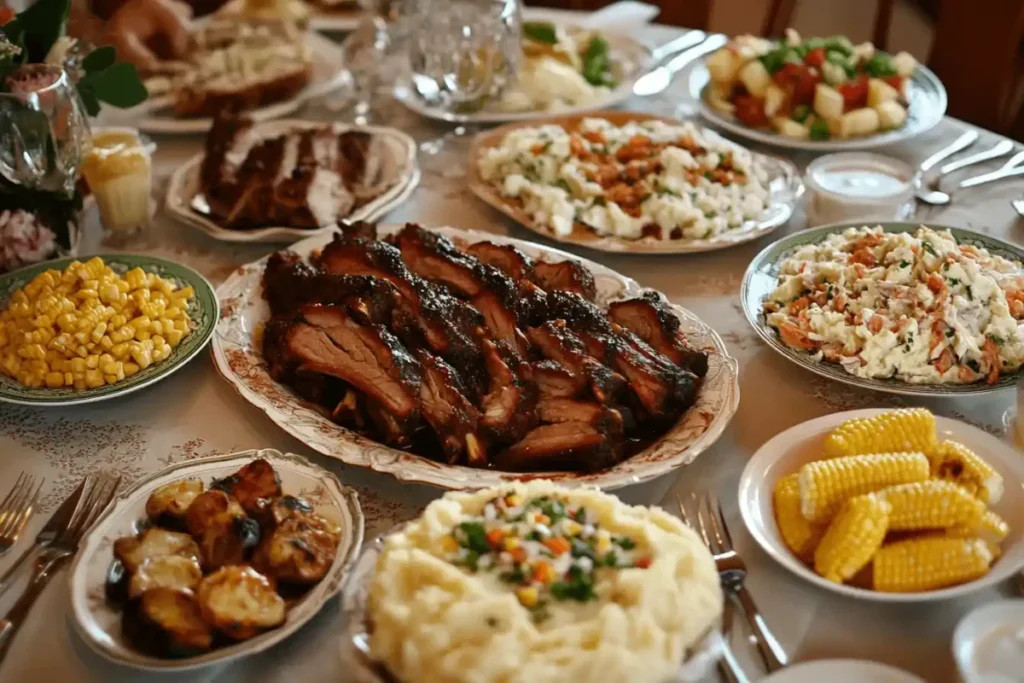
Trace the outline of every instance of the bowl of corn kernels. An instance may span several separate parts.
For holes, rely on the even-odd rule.
[[[24,268],[0,277],[0,401],[33,405],[68,405],[107,399],[141,389],[171,374],[193,357],[210,341],[218,316],[217,298],[209,282],[195,271],[182,265],[152,257],[113,253],[84,260],[62,259]]]
[[[915,602],[956,597],[1005,580],[1024,568],[1024,461],[1004,442],[979,428],[917,408],[896,410],[862,410],[833,414],[795,426],[765,443],[750,460],[739,481],[740,514],[754,538],[771,557],[798,576],[835,592],[883,602]]]

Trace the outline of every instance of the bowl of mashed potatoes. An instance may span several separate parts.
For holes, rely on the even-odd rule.
[[[593,683],[655,683],[700,680],[715,663],[721,643],[718,627],[724,601],[713,559],[694,531],[661,509],[627,505],[593,488],[564,488],[542,479],[469,493],[452,492],[429,504],[420,517],[368,545],[343,593],[343,612],[347,628],[345,647],[379,680],[420,683],[587,681]]]

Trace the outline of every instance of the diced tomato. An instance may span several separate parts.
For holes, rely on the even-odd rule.
[[[862,75],[853,80],[838,86],[838,90],[844,99],[844,111],[850,111],[862,108],[867,105],[868,86],[866,77]]]
[[[788,63],[772,76],[775,83],[787,92],[791,105],[810,105],[813,101],[815,88],[820,78],[808,65]]]
[[[518,564],[523,562],[527,559],[527,555],[526,550],[521,547],[516,547],[509,551],[508,551],[512,558],[514,562]]]
[[[493,529],[487,532],[486,536],[488,543],[492,548],[496,548],[500,546],[504,538],[503,532],[499,529]]]
[[[6,24],[15,18],[16,14],[14,10],[10,8],[4,7],[0,7],[0,27]]]
[[[825,48],[818,48],[808,52],[804,59],[805,63],[808,65],[820,68],[826,58]]]
[[[897,90],[901,92],[903,91],[904,77],[896,75],[898,76],[891,76],[884,79],[888,84]]]
[[[764,99],[750,95],[738,96],[734,98],[733,102],[736,108],[736,116],[739,121],[747,125],[756,127],[766,125],[768,122],[764,107]]]
[[[652,562],[652,558],[648,557],[644,557],[639,559],[635,561],[634,566],[638,568],[645,569],[649,567]]]

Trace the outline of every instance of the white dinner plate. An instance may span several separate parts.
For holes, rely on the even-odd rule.
[[[755,162],[763,165],[768,172],[770,193],[768,207],[761,219],[748,221],[738,228],[705,239],[660,239],[653,237],[626,239],[610,235],[601,235],[578,221],[569,235],[558,235],[547,225],[534,219],[533,215],[502,195],[500,188],[482,178],[479,171],[479,161],[489,149],[500,146],[506,135],[520,127],[555,124],[571,130],[588,115],[561,115],[548,117],[533,122],[509,124],[478,134],[472,144],[467,163],[467,178],[470,189],[477,197],[529,229],[554,241],[604,252],[638,254],[683,254],[708,252],[746,243],[766,235],[788,222],[805,188],[795,165],[785,159],[750,151]],[[603,111],[590,114],[592,117],[605,119],[618,127],[632,121],[657,120],[677,125],[679,121],[667,117],[636,112]],[[702,134],[738,149],[745,149],[713,131],[704,128]]]
[[[313,67],[312,77],[306,87],[290,99],[246,111],[245,115],[256,121],[266,121],[283,117],[294,113],[308,101],[318,98],[344,86],[350,82],[350,74],[342,66],[342,53],[339,45],[314,31],[308,31],[305,37],[312,51]],[[214,121],[210,118],[190,118],[174,117],[172,109],[173,95],[167,95],[148,100],[135,107],[121,110],[111,107],[104,107],[97,119],[97,124],[112,126],[132,126],[146,132],[162,134],[191,134],[208,132]]]
[[[793,149],[821,152],[837,152],[869,149],[904,141],[931,129],[943,119],[948,103],[947,93],[939,78],[924,65],[918,64],[911,79],[907,122],[902,127],[868,136],[837,140],[833,139],[820,141],[796,139],[779,134],[773,131],[754,128],[742,124],[733,116],[717,111],[708,104],[702,95],[710,80],[709,72],[702,61],[694,65],[689,74],[689,94],[698,102],[701,115],[714,125],[736,135],[762,143]]]
[[[622,74],[616,87],[605,97],[589,104],[554,110],[538,110],[511,112],[485,108],[471,113],[457,113],[428,105],[414,91],[407,77],[398,81],[393,90],[394,97],[410,110],[429,119],[466,124],[490,124],[534,120],[554,115],[574,115],[611,108],[623,103],[631,97],[634,83],[649,70],[652,64],[652,52],[647,46],[631,37],[601,30],[600,34],[607,39],[611,50],[613,62],[625,63],[627,67]]]
[[[639,484],[670,473],[693,460],[717,440],[737,410],[739,398],[738,369],[720,336],[693,313],[675,304],[669,305],[691,345],[709,352],[709,369],[698,391],[695,404],[682,414],[676,424],[641,451],[604,470],[593,472],[510,472],[442,463],[410,452],[394,449],[347,429],[330,420],[323,409],[298,397],[292,388],[272,380],[262,354],[261,332],[270,315],[261,290],[266,257],[237,269],[217,290],[224,311],[216,330],[213,355],[217,370],[239,394],[291,435],[322,454],[349,464],[389,474],[402,481],[427,484],[451,490],[471,490],[500,485],[512,480],[543,477],[571,486],[589,484],[608,490]],[[546,246],[484,232],[438,227],[430,229],[463,244],[484,241],[513,245],[535,260],[554,262],[575,259],[592,273],[596,287],[595,303],[604,310],[611,301],[639,296],[646,291],[635,281],[601,265]],[[290,246],[292,251],[305,258],[331,241],[331,234],[321,233]],[[379,225],[378,230],[381,239],[402,229],[402,225]]]
[[[361,548],[364,530],[364,518],[355,491],[341,484],[333,474],[295,454],[284,454],[270,449],[253,450],[179,463],[147,477],[116,497],[113,503],[86,532],[70,570],[71,621],[76,630],[90,648],[108,660],[133,668],[155,671],[181,671],[230,661],[266,650],[289,636],[315,615],[338,592]],[[121,612],[105,600],[105,584],[108,570],[113,560],[112,547],[117,538],[134,535],[146,517],[145,508],[148,497],[160,485],[196,477],[206,483],[232,474],[256,458],[263,458],[270,462],[280,478],[283,493],[301,497],[312,505],[316,513],[340,526],[342,533],[335,560],[325,577],[289,606],[285,622],[279,627],[235,644],[215,649],[201,655],[178,659],[162,658],[141,653],[128,642],[121,630]]]
[[[779,479],[794,472],[808,462],[821,459],[823,442],[829,432],[846,420],[874,416],[888,411],[882,409],[867,409],[832,414],[797,425],[779,434],[760,447],[749,461],[740,478],[738,500],[743,521],[758,544],[777,562],[800,578],[830,591],[865,600],[892,603],[927,602],[960,597],[997,584],[1011,577],[1024,568],[1024,460],[1001,439],[966,423],[939,416],[935,417],[939,440],[953,440],[964,444],[986,460],[1003,478],[1005,489],[1002,498],[992,509],[1011,524],[1009,535],[1002,544],[1002,554],[984,577],[962,585],[919,593],[884,593],[832,582],[818,575],[792,554],[780,536],[773,512],[773,487]]]
[[[899,669],[868,660],[834,659],[804,662],[791,665],[762,679],[762,683],[887,683],[925,683],[922,679]]]
[[[249,229],[230,229],[222,227],[216,220],[197,207],[205,205],[200,186],[200,167],[204,156],[201,152],[177,168],[171,177],[166,198],[166,208],[172,216],[220,241],[242,243],[282,243],[291,242],[334,230],[333,226],[316,229],[277,226]],[[360,207],[345,217],[346,221],[376,221],[410,197],[420,182],[421,174],[416,162],[416,145],[413,139],[403,132],[393,128],[366,126],[357,129],[382,137],[400,161],[400,174],[395,184],[377,198]],[[260,137],[272,137],[293,129],[321,127],[328,123],[293,119],[285,119],[260,124],[255,130]],[[335,122],[334,127],[340,133],[357,127]]]

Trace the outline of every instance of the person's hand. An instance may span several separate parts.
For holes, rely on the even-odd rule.
[[[117,49],[118,59],[131,62],[140,68],[150,67],[162,59],[182,58],[190,48],[190,30],[191,8],[186,4],[172,0],[127,0],[114,14],[108,23],[106,41]]]

